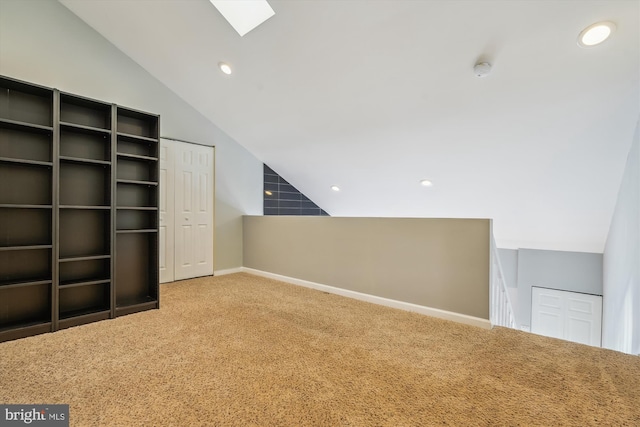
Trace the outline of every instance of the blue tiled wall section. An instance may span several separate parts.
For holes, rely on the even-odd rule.
[[[264,167],[264,185],[263,192],[264,202],[263,207],[264,211],[264,215],[293,215],[316,216],[330,216],[326,212],[317,205],[265,164]]]

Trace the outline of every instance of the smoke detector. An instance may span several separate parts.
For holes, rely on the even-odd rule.
[[[492,67],[490,63],[486,62],[480,62],[475,65],[473,69],[474,70],[474,74],[478,77],[484,77],[490,74]]]

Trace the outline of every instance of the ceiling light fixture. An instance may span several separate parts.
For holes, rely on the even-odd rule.
[[[265,194],[268,196],[272,196],[273,194],[271,191],[267,190],[266,189]]]
[[[607,21],[595,23],[586,28],[579,34],[578,41],[578,45],[582,47],[589,47],[597,45],[608,39],[611,34],[616,30],[616,26],[613,22]]]
[[[432,181],[424,179],[425,180],[421,180],[420,183],[422,186],[429,187],[433,186],[433,185]]]
[[[232,74],[232,70],[230,66],[230,65],[224,62],[220,62],[218,65],[220,69],[223,73],[227,75],[231,75]]]
[[[266,0],[246,0],[240,1],[218,0],[209,0],[238,33],[241,36],[243,36],[255,28],[274,15],[275,13]]]
[[[480,62],[475,65],[473,70],[475,75],[480,78],[489,75],[492,69],[492,65],[490,63],[486,62]]]
[[[330,187],[331,189],[332,190],[336,192],[340,191],[340,188],[338,186],[334,185]]]

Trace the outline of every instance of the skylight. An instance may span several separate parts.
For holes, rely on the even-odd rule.
[[[273,10],[266,0],[209,0],[218,10],[238,33],[241,36],[243,36],[261,24],[276,13]]]

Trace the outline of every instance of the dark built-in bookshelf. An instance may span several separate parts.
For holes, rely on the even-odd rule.
[[[158,176],[159,116],[78,96],[0,76],[0,341],[11,340],[158,307]]]

